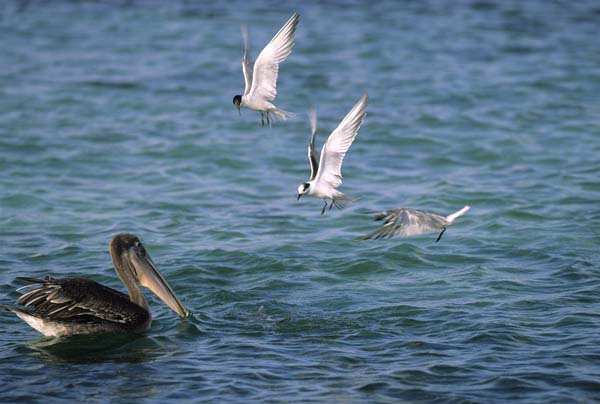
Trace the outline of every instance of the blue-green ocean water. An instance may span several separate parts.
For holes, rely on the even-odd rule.
[[[592,402],[600,399],[600,3],[593,1],[494,1],[317,2],[5,2],[0,4],[0,303],[15,302],[18,276],[86,276],[123,291],[106,248],[112,235],[125,231],[139,234],[160,270],[194,315],[184,322],[148,293],[155,321],[147,335],[133,338],[81,338],[58,340],[44,338],[10,313],[0,313],[0,402],[357,402]],[[306,148],[310,131],[305,112],[313,104],[319,111],[320,144],[364,92],[369,93],[368,116],[344,162],[342,191],[360,198],[345,210],[320,214],[321,202],[313,197],[296,202],[296,187],[309,176]],[[296,119],[262,129],[258,113],[246,110],[239,117],[231,98],[243,91],[241,23],[248,24],[253,57],[295,10],[301,13],[294,52],[280,68],[278,107],[299,113]],[[356,239],[377,227],[368,212],[407,205],[446,215],[469,203],[473,209],[448,230],[439,244],[433,235],[365,242]]]

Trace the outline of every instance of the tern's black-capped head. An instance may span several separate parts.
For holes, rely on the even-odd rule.
[[[298,200],[299,200],[301,196],[305,194],[308,190],[310,186],[310,183],[304,183],[298,186]]]
[[[233,103],[237,108],[239,113],[241,114],[240,107],[241,109],[242,96],[240,95],[235,95],[233,99]]]

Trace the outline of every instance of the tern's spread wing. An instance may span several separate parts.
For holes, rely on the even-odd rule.
[[[324,183],[333,188],[337,188],[342,182],[341,167],[345,155],[355,138],[366,114],[366,107],[367,95],[365,94],[352,109],[338,126],[331,134],[322,149],[320,159],[318,172],[316,176],[316,181],[320,183]]]
[[[261,52],[255,61],[250,92],[254,96],[259,97],[267,101],[273,101],[277,94],[276,86],[277,82],[279,64],[285,60],[291,53],[294,45],[294,35],[299,19],[299,14],[294,13],[291,17],[265,47]]]
[[[377,239],[397,236],[408,236],[442,231],[450,223],[442,216],[409,208],[402,208],[398,209],[393,209],[375,214],[375,220],[384,220],[385,222],[382,227],[362,238],[369,239],[373,238]]]
[[[243,24],[241,28],[243,37],[244,45],[244,54],[242,62],[242,66],[245,82],[245,86],[244,95],[248,94],[251,88],[252,84],[253,67],[254,65],[249,58],[249,48],[248,31],[246,26]]]
[[[308,158],[310,163],[311,169],[310,182],[316,177],[318,170],[318,160],[315,149],[315,141],[317,130],[317,117],[316,110],[312,107],[309,111],[309,116],[311,127],[311,137],[310,142],[308,146]]]

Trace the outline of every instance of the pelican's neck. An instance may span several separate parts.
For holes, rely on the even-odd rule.
[[[132,282],[131,284],[125,284],[128,290],[129,296],[131,301],[139,306],[143,308],[147,311],[150,312],[148,304],[144,296],[140,287],[136,283]]]
[[[127,264],[122,261],[124,260],[114,261],[115,271],[127,289],[131,301],[144,309],[150,313],[149,307],[140,287],[139,286],[132,277],[129,270],[123,267]]]

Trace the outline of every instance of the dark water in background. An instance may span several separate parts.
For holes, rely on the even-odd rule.
[[[0,5],[0,287],[3,304],[17,299],[15,276],[87,276],[121,290],[107,251],[108,240],[119,231],[138,233],[161,270],[195,317],[183,323],[153,296],[149,298],[155,320],[147,335],[132,339],[47,340],[9,313],[0,313],[0,397],[2,402],[249,402],[590,402],[600,399],[600,251],[600,3],[592,2],[503,1],[339,3],[224,2],[205,4],[190,2],[6,2]],[[361,198],[347,209],[320,216],[321,201],[309,198],[296,203],[296,187],[309,176],[305,152],[309,129],[304,111],[313,103],[319,109],[321,142],[365,91],[370,95],[367,119],[345,161],[342,191]],[[241,23],[248,23],[254,56],[295,9],[302,14],[295,51],[280,69],[278,106],[299,113],[296,120],[261,129],[258,112],[244,111],[240,118],[230,100],[243,89]],[[448,215],[466,204],[473,208],[435,244],[435,235],[361,243],[355,238],[375,229],[368,212],[406,205]]]

